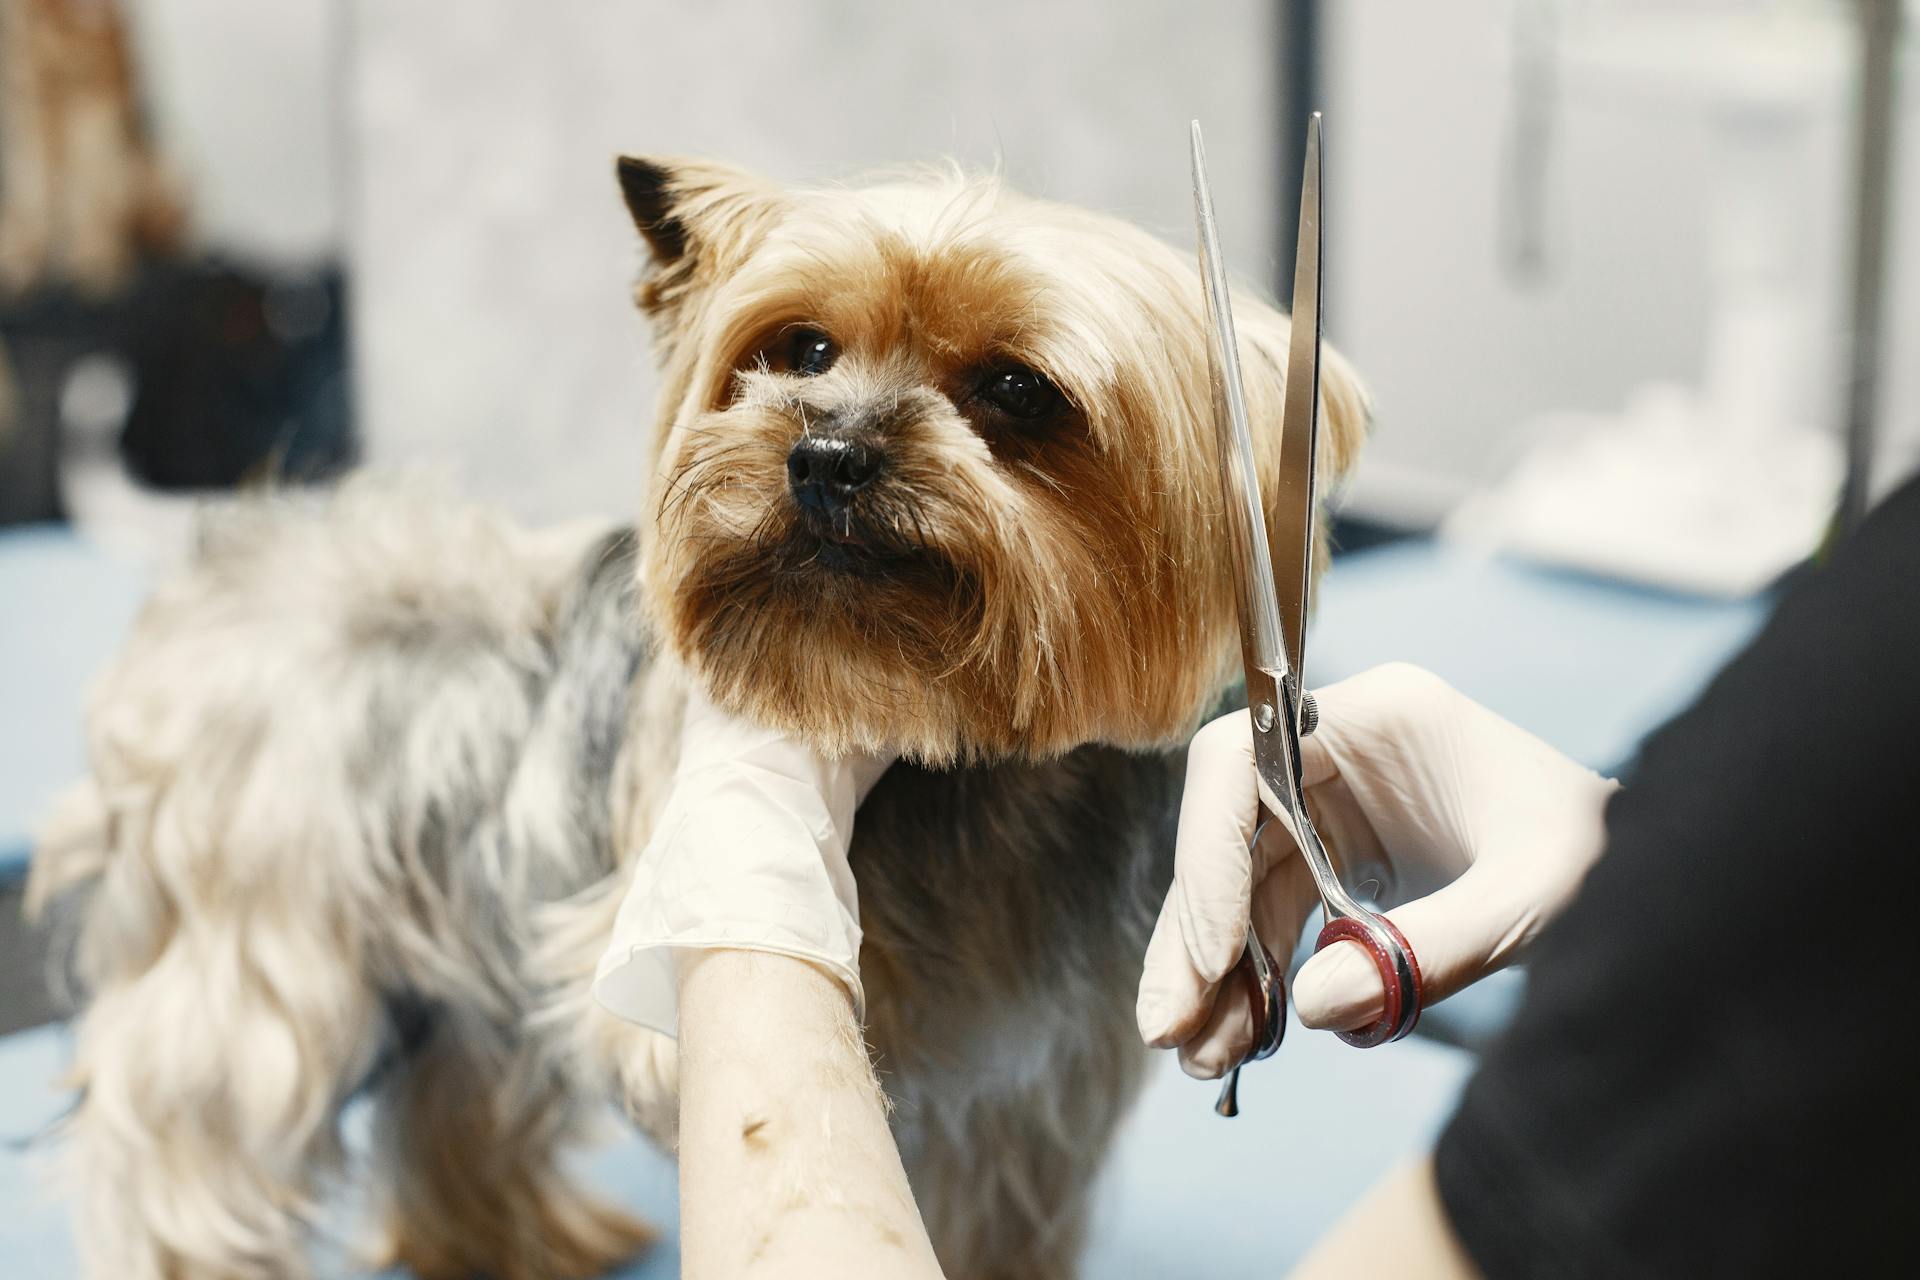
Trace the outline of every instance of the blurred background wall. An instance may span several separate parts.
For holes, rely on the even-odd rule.
[[[316,282],[352,325],[325,335],[321,350],[234,411],[283,414],[245,442],[285,456],[290,441],[342,429],[348,386],[327,341],[351,342],[351,409],[363,456],[377,464],[425,464],[526,516],[633,511],[654,377],[641,322],[627,300],[639,250],[613,189],[610,159],[620,150],[717,156],[798,181],[953,156],[970,166],[998,167],[1020,188],[1144,221],[1183,246],[1191,238],[1183,123],[1197,115],[1208,123],[1227,249],[1243,278],[1272,285],[1281,205],[1286,4],[987,0],[968,6],[817,0],[145,0],[124,6],[141,80],[136,95],[188,206],[187,247],[239,274],[268,320],[312,315],[314,300],[277,306],[273,289]],[[1699,381],[1709,355],[1728,136],[1715,87],[1744,74],[1792,120],[1777,130],[1775,282],[1796,308],[1797,344],[1776,396],[1783,417],[1828,432],[1838,430],[1855,60],[1845,0],[1355,0],[1320,4],[1318,100],[1328,111],[1328,334],[1354,356],[1378,395],[1379,417],[1348,509],[1388,523],[1425,527],[1499,473],[1537,434],[1544,414],[1619,411],[1636,387]],[[1884,365],[1882,486],[1920,461],[1920,94],[1905,94]],[[93,0],[0,0],[7,11],[110,8]],[[1753,59],[1729,56],[1728,22],[1760,29]],[[218,416],[188,403],[170,419],[176,436]],[[349,457],[345,446],[318,448],[315,475]],[[61,380],[32,392],[41,410],[63,393]],[[191,484],[208,469],[187,468],[169,483]]]
[[[1380,431],[1367,452],[1351,500],[1359,509],[1410,523],[1429,524],[1526,446],[1529,422],[1554,409],[1617,410],[1633,388],[1651,379],[1697,381],[1703,371],[1715,257],[1726,250],[1715,206],[1728,162],[1720,121],[1733,97],[1778,113],[1779,184],[1765,193],[1788,241],[1776,248],[1781,286],[1800,301],[1798,371],[1786,416],[1837,431],[1842,392],[1856,62],[1851,4],[1740,0],[1608,0],[1586,3],[1529,3],[1525,0],[1363,0],[1324,6],[1329,153],[1329,333],[1345,343],[1377,392]],[[1920,99],[1907,75],[1895,176],[1893,267],[1883,368],[1883,487],[1920,462],[1920,211]],[[1534,237],[1542,259],[1528,268],[1515,260]],[[1752,109],[1732,128],[1753,130]]]
[[[353,3],[351,133],[357,171],[350,207],[363,433],[374,460],[448,460],[469,484],[532,515],[631,510],[653,386],[641,328],[625,297],[637,250],[605,172],[617,150],[715,155],[801,181],[943,156],[1003,169],[1023,189],[1136,217],[1182,244],[1191,235],[1180,127],[1193,114],[1208,121],[1228,247],[1244,277],[1273,281],[1281,29],[1275,4],[980,3],[964,12],[932,4],[686,5],[643,3],[393,5]],[[1831,19],[1823,32],[1788,31],[1777,63],[1793,86],[1795,123],[1786,131],[1800,185],[1782,192],[1794,291],[1804,300],[1802,367],[1784,412],[1810,425],[1837,430],[1853,58],[1842,4],[1523,4],[1510,0],[1363,0],[1321,6],[1322,99],[1329,113],[1329,334],[1356,357],[1379,396],[1378,431],[1349,504],[1387,522],[1426,526],[1514,458],[1538,414],[1557,409],[1615,410],[1647,380],[1698,381],[1706,352],[1718,178],[1714,102],[1691,70],[1664,77],[1605,20],[1692,8],[1708,19],[1798,9]],[[1885,384],[1890,476],[1920,447],[1920,377],[1913,361],[1890,359]],[[1920,264],[1898,243],[1891,352],[1920,343]],[[1900,207],[1920,209],[1920,149],[1908,128]],[[1539,262],[1517,267],[1522,238],[1538,238]],[[1713,31],[1682,57],[1712,53]]]
[[[300,267],[334,259],[341,251],[345,197],[346,12],[339,0],[275,0],[261,5],[229,0],[134,0],[123,7],[143,56],[146,101],[163,150],[192,186],[195,236],[201,247],[266,265]]]
[[[217,0],[0,0],[0,524],[71,519],[114,548],[163,559],[185,528],[184,504],[165,495],[226,488],[247,479],[313,480],[336,474],[354,460],[343,297],[344,8],[331,0],[279,0],[268,6]]]
[[[532,516],[635,510],[654,384],[642,325],[629,300],[640,251],[610,174],[619,151],[715,156],[787,179],[815,181],[950,156],[981,169],[999,167],[1024,191],[1118,212],[1187,242],[1193,233],[1185,154],[1185,121],[1197,115],[1208,122],[1223,225],[1236,268],[1263,282],[1271,272],[1276,29],[1272,4],[1243,0],[1215,4],[983,1],[963,6],[927,3],[685,4],[607,0],[535,7],[511,0],[396,5],[363,0],[353,5],[356,52],[352,120],[357,168],[350,217],[364,438],[372,460],[452,459],[471,486]]]

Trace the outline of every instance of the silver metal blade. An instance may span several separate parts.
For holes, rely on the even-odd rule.
[[[1230,296],[1207,176],[1200,123],[1191,124],[1191,151],[1195,210],[1208,332],[1209,370],[1230,548],[1236,566],[1243,655],[1251,687],[1257,670],[1277,678],[1287,671],[1279,605],[1239,363]]]
[[[1281,483],[1274,506],[1277,581],[1285,659],[1299,689],[1304,690],[1304,636],[1309,607],[1315,528],[1315,479],[1318,433],[1322,250],[1321,115],[1317,111],[1310,117],[1306,141],[1282,426]]]

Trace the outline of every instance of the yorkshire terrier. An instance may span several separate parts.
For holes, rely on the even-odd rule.
[[[664,380],[653,469],[638,530],[535,537],[485,513],[358,481],[327,501],[257,500],[209,517],[193,567],[160,588],[94,696],[91,775],[56,814],[33,871],[32,904],[67,918],[80,991],[70,1143],[90,1276],[129,1280],[298,1275],[349,1097],[371,1094],[387,1256],[424,1276],[546,1280],[593,1275],[645,1244],[647,1229],[583,1194],[562,1171],[562,1153],[610,1096],[659,1141],[672,1142],[676,1085],[672,1043],[593,1008],[588,982],[673,770],[682,691],[697,679],[730,711],[803,734],[826,750],[893,748],[904,754],[862,807],[851,857],[860,885],[870,1041],[917,1197],[944,1268],[956,1278],[1072,1275],[1091,1184],[1143,1072],[1131,1006],[1144,942],[1168,877],[1183,741],[1237,672],[1237,629],[1213,431],[1200,284],[1192,257],[1112,218],[1015,195],[996,182],[942,172],[857,188],[793,189],[712,163],[621,159],[617,178],[649,252],[636,300],[654,324]],[[1263,492],[1276,493],[1286,317],[1246,295],[1235,304]],[[1322,477],[1345,470],[1364,432],[1365,395],[1331,351],[1323,364]]]

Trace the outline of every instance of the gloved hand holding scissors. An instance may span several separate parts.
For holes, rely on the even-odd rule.
[[[1302,772],[1315,824],[1353,886],[1378,885],[1378,897],[1419,958],[1429,1004],[1514,961],[1572,896],[1604,843],[1603,810],[1619,784],[1594,774],[1419,668],[1393,663],[1318,690],[1319,729],[1302,740]],[[1249,916],[1270,950],[1286,957],[1318,898],[1280,816],[1250,855],[1258,802],[1248,713],[1238,712],[1204,726],[1192,743],[1178,831],[1175,877],[1148,947],[1137,1011],[1142,1038],[1158,1047],[1178,1046],[1185,1070],[1203,1078],[1218,1076],[1246,1055],[1254,1033],[1249,1005],[1222,984],[1240,955]],[[1384,993],[1378,970],[1357,944],[1328,946],[1303,966],[1293,985],[1293,1002],[1303,1024],[1324,1029],[1356,1028],[1378,1017]]]
[[[1602,810],[1612,785],[1415,668],[1387,667],[1321,691],[1317,715],[1304,686],[1306,625],[1316,545],[1321,232],[1320,120],[1308,123],[1278,479],[1271,502],[1263,497],[1199,126],[1193,123],[1191,156],[1226,531],[1236,571],[1242,655],[1250,710],[1203,728],[1192,746],[1177,839],[1175,879],[1149,943],[1137,1007],[1138,1028],[1149,1045],[1179,1047],[1185,1070],[1201,1077],[1231,1073],[1215,1110],[1235,1115],[1238,1065],[1276,1051],[1285,1028],[1282,964],[1316,902],[1326,913],[1315,960],[1303,970],[1294,996],[1304,1022],[1337,1030],[1348,1043],[1372,1047],[1409,1034],[1423,1007],[1507,961],[1569,898],[1603,843]],[[1371,879],[1386,902],[1440,889],[1396,918],[1376,913],[1348,891]]]

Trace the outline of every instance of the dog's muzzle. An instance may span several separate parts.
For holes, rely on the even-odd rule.
[[[794,444],[787,458],[788,487],[793,499],[810,522],[829,535],[846,536],[849,531],[849,510],[857,494],[871,484],[882,470],[883,458],[879,450],[856,436],[837,434],[807,434]]]

